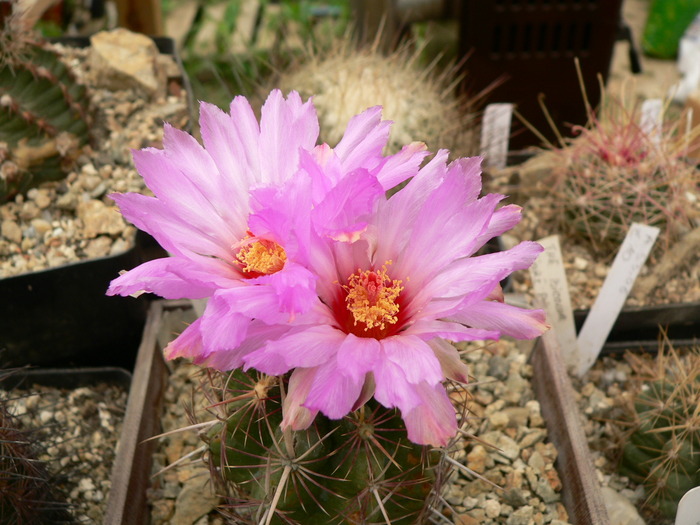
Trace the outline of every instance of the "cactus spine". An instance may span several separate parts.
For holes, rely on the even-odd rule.
[[[23,34],[12,34],[21,31],[21,25],[12,18],[19,15],[13,14],[1,20],[4,46],[0,51],[0,203],[45,181],[59,180],[67,175],[74,162],[89,139],[89,113],[85,86],[79,83],[57,54],[48,45]]]
[[[262,524],[361,524],[381,523],[402,524],[423,523],[447,474],[443,452],[411,443],[407,438],[400,415],[394,410],[388,410],[372,401],[340,420],[334,421],[318,415],[309,429],[302,431],[280,430],[285,379],[235,371],[228,375],[209,372],[209,378],[222,383],[218,390],[222,400],[212,405],[220,408],[219,421],[202,436],[209,448],[208,458],[214,478],[224,493],[232,522]]]
[[[17,419],[7,407],[7,398],[4,394],[0,399],[0,523],[8,525],[39,525],[49,523],[73,523],[66,500],[61,501],[61,494],[57,493],[55,482],[49,474],[45,464],[37,459],[42,447],[36,442],[36,438],[31,431],[19,428]],[[1,382],[12,372],[4,372],[0,377]]]
[[[646,503],[670,518],[674,518],[679,500],[690,489],[700,484],[700,347],[693,348],[684,356],[673,348],[666,350],[662,348],[655,362],[644,356],[629,355],[628,359],[635,373],[643,382],[630,406],[634,422],[624,445],[620,471],[634,481],[644,485],[647,498]]]

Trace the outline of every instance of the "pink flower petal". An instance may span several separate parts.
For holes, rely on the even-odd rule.
[[[218,178],[218,171],[204,151],[198,152],[202,158],[199,165],[188,169],[197,173],[197,177],[194,181],[187,175],[188,167],[176,164],[168,155],[166,151],[148,148],[133,152],[133,157],[136,168],[148,186],[160,201],[176,211],[183,221],[206,231],[214,231],[223,237],[235,238],[239,233],[234,233],[245,229],[246,207],[239,205],[231,205],[230,198],[228,203],[223,202],[223,195],[229,194],[235,197],[244,194],[240,192],[233,193],[229,190],[217,188],[210,181]],[[171,128],[166,125],[166,132],[171,134],[180,132]],[[203,179],[198,175],[202,172],[209,173],[209,177]],[[202,148],[193,140],[195,148]]]
[[[364,380],[356,381],[348,375],[342,373],[335,362],[331,361],[318,367],[313,382],[303,406],[310,410],[318,410],[331,419],[339,419],[349,413],[361,394]]]
[[[176,338],[169,343],[164,350],[165,359],[171,360],[180,357],[195,359],[199,357],[202,353],[203,344],[201,335],[201,319],[196,319]]]
[[[445,179],[444,183],[434,192],[419,214],[404,255],[396,264],[397,271],[401,274],[410,276],[415,286],[420,286],[458,258],[469,255],[481,246],[476,244],[480,235],[485,229],[501,196],[490,194],[472,203],[466,204],[467,188],[463,182],[452,177]],[[431,264],[424,264],[427,259]]]
[[[365,378],[360,395],[353,406],[351,411],[355,411],[367,403],[373,396],[375,391],[376,385],[373,373],[368,373]]]
[[[414,142],[405,146],[397,153],[385,158],[377,169],[373,171],[379,181],[384,189],[388,190],[403,182],[407,179],[416,175],[421,163],[430,153],[424,143],[420,142]]]
[[[273,287],[246,283],[237,287],[218,290],[215,295],[218,307],[221,311],[225,310],[232,314],[239,314],[250,319],[256,318],[268,324],[287,324],[290,319],[290,314],[279,310],[279,298]]]
[[[316,111],[311,101],[302,104],[300,97],[297,92],[291,92],[286,100],[279,90],[273,90],[268,97],[261,110],[259,152],[260,150],[260,172],[258,181],[264,184],[269,183],[277,184],[291,177],[298,169],[300,149],[311,150],[314,146],[318,137],[319,127]]]
[[[232,294],[219,291],[210,298],[201,319],[201,326],[203,346],[203,357],[207,356],[212,353],[224,349],[234,349],[242,342],[246,335],[251,317],[237,312],[233,310],[233,302],[230,298]]]
[[[249,354],[259,349],[268,342],[284,336],[291,328],[285,325],[275,325],[271,326],[256,320],[248,323],[247,330],[244,338],[239,345],[233,348],[229,348],[225,347],[213,350],[211,353],[205,356],[203,350],[199,350],[200,355],[194,360],[197,364],[224,371],[234,370],[243,366],[245,357]]]
[[[421,399],[415,388],[416,385],[408,382],[403,368],[392,361],[385,358],[377,363],[374,370],[375,388],[375,399],[384,406],[388,408],[392,408],[397,407],[406,412],[410,411],[421,403]]]
[[[202,273],[196,264],[191,261],[179,258],[163,258],[146,262],[114,279],[110,284],[107,295],[128,295],[140,292],[154,293],[167,299],[176,299],[187,298],[196,299],[209,297],[218,286],[214,275]]]
[[[237,97],[231,105],[231,115],[225,113],[214,104],[200,103],[200,126],[203,142],[217,169],[217,172],[209,172],[205,174],[214,193],[214,202],[225,204],[225,200],[235,196],[245,196],[248,190],[259,178],[259,158],[258,154],[259,128],[251,107],[244,97]],[[217,204],[218,211],[225,213],[225,207]]]
[[[318,233],[343,242],[354,242],[359,239],[359,234],[366,228],[367,223],[378,199],[384,196],[384,190],[374,176],[370,175],[367,171],[359,169],[344,177],[337,185],[326,194],[325,198],[314,207],[312,214],[312,220]]]
[[[247,99],[243,96],[236,96],[232,101],[229,108],[230,119],[235,128],[235,136],[229,138],[233,142],[232,147],[239,161],[245,160],[245,165],[250,166],[259,166],[259,153],[257,145],[260,137],[260,126],[253,110]],[[251,184],[253,179],[248,179]]]
[[[454,262],[426,285],[425,289],[430,291],[433,297],[463,297],[479,289],[490,293],[500,281],[514,271],[528,268],[542,251],[541,245],[530,241],[524,241],[509,250],[461,259]]]
[[[380,341],[384,352],[384,357],[402,369],[407,382],[415,384],[424,381],[431,385],[439,383],[443,378],[440,364],[433,351],[424,341],[414,335],[402,335],[385,338]]]
[[[507,205],[500,208],[494,212],[485,231],[480,236],[477,243],[478,246],[482,246],[491,239],[501,235],[514,227],[520,222],[522,210],[520,206],[514,205]]]
[[[367,373],[373,370],[375,365],[381,356],[381,351],[380,342],[373,338],[369,338],[357,337],[352,334],[347,334],[338,350],[336,355],[337,367],[341,374],[349,376],[355,382],[361,382]]]
[[[332,360],[345,339],[345,334],[327,325],[313,326],[292,333],[277,340],[269,341],[260,349],[247,355],[244,360],[246,369],[251,367],[270,375],[279,375],[285,373],[293,368],[312,368]]]
[[[486,330],[480,327],[468,327],[461,324],[448,322],[440,320],[422,319],[417,321],[405,331],[405,333],[415,335],[426,341],[436,338],[442,338],[457,342],[464,341],[497,340],[500,338],[500,333],[496,330]]]
[[[195,223],[189,222],[180,215],[177,210],[173,209],[163,202],[157,199],[134,193],[112,194],[110,196],[117,204],[125,218],[131,222],[138,228],[151,234],[165,250],[176,255],[187,254],[200,254],[214,256],[224,260],[231,260],[230,250],[231,238],[217,236],[217,232],[200,229]]]
[[[375,260],[381,263],[396,258],[397,254],[403,252],[409,239],[418,214],[431,194],[441,183],[447,171],[446,162],[448,155],[447,150],[440,150],[411,180],[403,189],[394,195],[387,201],[380,204],[375,219],[376,228],[381,234],[382,243],[378,243]]]
[[[351,118],[342,139],[333,149],[342,163],[343,171],[347,173],[361,167],[367,169],[372,169],[381,159],[382,151],[386,145],[389,137],[391,122],[381,120],[381,106],[376,106],[366,110],[362,113]]]
[[[281,425],[282,430],[290,426],[292,430],[303,430],[309,427],[317,415],[318,410],[310,410],[302,405],[306,399],[313,383],[316,373],[316,368],[296,368],[290,377],[287,394],[283,404],[283,419]]]
[[[315,147],[311,152],[300,150],[300,170],[308,175],[311,182],[309,192],[314,203],[321,202],[329,191],[341,180],[344,174],[339,160],[332,149],[326,143]]]
[[[466,202],[474,202],[479,196],[482,189],[481,171],[482,157],[476,157],[459,158],[449,164],[447,176],[459,179],[464,182],[464,198]]]
[[[434,338],[427,342],[435,353],[435,355],[439,361],[442,369],[442,372],[445,377],[461,383],[469,383],[469,371],[467,366],[462,360],[456,348],[446,340],[439,338]]]
[[[451,320],[471,326],[476,326],[492,330],[496,330],[506,335],[519,339],[529,339],[537,337],[549,329],[549,325],[546,322],[546,316],[543,310],[527,310],[503,303],[491,301],[483,301],[477,304],[467,307],[452,315]]]
[[[190,134],[172,127],[166,124],[164,128],[164,149],[163,154],[172,168],[160,173],[163,180],[159,186],[162,190],[164,185],[170,184],[184,194],[191,191],[189,198],[179,199],[180,207],[184,209],[187,204],[193,207],[194,212],[207,208],[212,210],[225,221],[230,221],[238,228],[245,224],[246,207],[247,201],[245,193],[241,193],[246,188],[226,174],[221,174],[210,154]],[[200,192],[207,201],[206,205],[196,196]],[[183,179],[191,182],[191,187],[187,187],[182,183]],[[232,205],[231,198],[240,200]],[[143,165],[136,165],[140,172]],[[207,117],[205,111],[204,120],[206,124]],[[162,194],[155,193],[160,199]]]
[[[439,385],[431,386],[425,383],[416,385],[416,391],[422,402],[410,411],[402,411],[402,416],[406,425],[409,439],[414,443],[439,447],[445,447],[455,435],[458,429],[455,411],[443,386]]]
[[[254,285],[266,285],[274,290],[277,300],[276,308],[281,311],[293,315],[308,311],[318,299],[316,292],[316,275],[299,264],[287,261],[283,269],[272,274],[259,277],[254,280]]]

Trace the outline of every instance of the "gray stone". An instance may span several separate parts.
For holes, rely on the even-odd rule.
[[[512,488],[505,491],[503,495],[503,500],[510,506],[518,508],[524,506],[527,502],[526,497],[528,493],[527,493],[521,489]]]
[[[217,507],[219,503],[219,498],[211,494],[210,487],[206,477],[197,477],[184,482],[175,504],[175,511],[171,523],[173,525],[192,525],[204,515],[209,513]]]
[[[610,522],[616,525],[646,525],[644,520],[642,519],[634,505],[626,498],[610,487],[603,487],[602,492],[603,500],[609,516]]]
[[[497,355],[493,355],[489,360],[488,375],[504,381],[508,376],[509,370],[510,368],[509,361],[503,357]]]
[[[483,503],[482,508],[483,508],[487,518],[495,518],[499,516],[501,512],[501,504],[497,501],[493,499],[488,499]]]
[[[529,525],[534,515],[534,511],[533,507],[529,505],[525,505],[514,511],[507,519],[506,524],[509,525]]]
[[[551,485],[546,478],[540,478],[534,488],[535,493],[546,503],[553,503],[560,500],[559,494],[553,489]]]
[[[2,221],[1,227],[1,232],[3,237],[12,242],[16,243],[20,243],[22,238],[22,231],[20,227],[16,222],[12,220],[7,219]]]

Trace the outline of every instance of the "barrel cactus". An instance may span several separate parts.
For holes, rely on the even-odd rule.
[[[455,95],[454,85],[455,67],[440,73],[435,62],[426,68],[421,65],[421,51],[402,47],[386,56],[376,47],[357,48],[348,38],[335,43],[330,49],[317,54],[311,53],[301,58],[298,63],[274,78],[274,84],[285,90],[295,90],[306,96],[313,96],[321,124],[322,139],[332,145],[339,141],[350,118],[368,107],[379,105],[383,107],[384,116],[394,122],[387,147],[388,152],[398,152],[404,144],[414,141],[424,141],[431,149],[446,148],[459,155],[473,155],[477,153],[476,120],[476,101]]]
[[[22,34],[11,34],[22,29],[13,29],[13,16],[2,19],[3,46],[0,50],[0,203],[8,200],[45,181],[59,180],[66,176],[84,146],[89,140],[89,112],[85,86],[80,83],[49,44]]]
[[[675,515],[678,503],[684,494],[692,488],[700,485],[700,347],[696,347],[684,354],[672,348],[668,350],[663,349],[655,362],[648,358],[632,355],[628,357],[635,373],[643,382],[630,407],[634,422],[632,429],[625,438],[620,469],[622,473],[645,487],[647,505],[672,519]]]
[[[281,431],[282,398],[286,389],[286,379],[238,370],[228,374],[209,372],[207,383],[209,392],[219,392],[218,421],[202,435],[208,449],[206,456],[231,518],[237,523],[296,524],[377,523],[408,524],[423,523],[436,502],[449,470],[444,451],[409,442],[399,411],[384,408],[374,401],[336,421],[319,415],[308,429],[299,431]]]
[[[559,231],[567,232],[591,246],[594,252],[604,256],[623,240],[632,223],[638,222],[659,227],[661,231],[659,249],[666,250],[684,234],[692,229],[700,213],[698,206],[697,167],[687,159],[688,144],[700,133],[700,128],[686,133],[686,117],[667,118],[661,127],[651,131],[643,126],[641,104],[626,105],[624,96],[615,97],[610,95],[596,114],[591,112],[589,126],[574,128],[579,135],[554,151],[552,169],[554,177],[554,193],[559,211],[558,218]]]

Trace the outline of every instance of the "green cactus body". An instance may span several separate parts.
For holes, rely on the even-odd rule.
[[[228,418],[210,429],[204,438],[209,446],[209,458],[213,471],[221,474],[219,481],[230,496],[226,498],[235,511],[235,523],[310,524],[314,525],[391,523],[395,525],[421,523],[441,478],[442,453],[409,442],[400,414],[370,401],[363,407],[339,420],[329,420],[319,414],[307,430],[283,432],[280,428],[281,419],[280,387],[276,379],[265,376],[256,377],[237,371],[230,376],[228,387],[237,401],[227,404]],[[272,506],[275,515],[266,516]],[[250,395],[243,394],[246,384]]]
[[[0,145],[0,203],[8,200],[32,187],[47,181],[59,180],[66,176],[73,163],[89,139],[89,114],[85,87],[77,81],[56,53],[38,43],[26,43],[21,61],[8,57],[0,62]]]
[[[647,496],[646,504],[672,519],[675,515],[678,503],[684,494],[692,488],[700,485],[700,396],[700,351],[695,349],[681,358],[673,349],[668,355],[661,352],[658,358],[660,363],[652,368],[645,359],[629,356],[632,366],[636,373],[646,379],[645,386],[635,397],[632,408],[636,424],[626,440],[622,450],[620,472],[636,482],[644,485]]]

